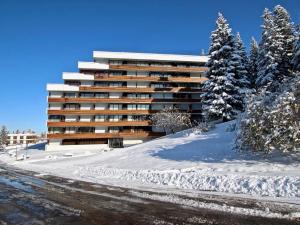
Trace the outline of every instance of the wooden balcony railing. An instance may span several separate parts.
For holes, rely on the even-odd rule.
[[[146,120],[142,121],[128,121],[122,120],[120,121],[109,121],[97,122],[93,121],[89,122],[81,122],[83,121],[75,122],[52,122],[48,121],[47,124],[48,127],[88,127],[107,126],[149,126],[151,125],[151,122]]]
[[[125,76],[127,75],[121,76],[117,76],[101,75],[97,75],[97,73],[94,77],[96,81],[140,81],[159,82],[166,82],[185,83],[202,83],[208,79],[205,77],[194,78],[188,77],[161,77],[141,76]]]
[[[48,115],[149,115],[161,111],[159,110],[129,110],[125,109],[119,110],[76,110],[66,110],[60,109],[62,110],[48,110]],[[201,112],[201,110],[182,110],[182,111],[191,113],[192,114],[200,114]]]
[[[166,99],[145,98],[147,99],[129,98],[125,97],[119,98],[53,98],[49,97],[47,102],[54,103],[123,103],[127,104],[138,103],[144,104],[159,103],[187,103],[187,104],[191,103],[200,104],[202,100],[198,99],[182,98],[183,99],[176,98],[171,99],[164,98]]]
[[[84,92],[115,92],[134,93],[160,93],[158,92],[166,93],[170,92],[171,93],[201,93],[203,89],[199,88],[179,87],[169,87],[161,88],[143,87],[145,88],[139,87],[107,87],[87,86],[80,86],[79,89],[80,91]]]
[[[161,132],[118,132],[114,133],[48,133],[47,136],[48,139],[86,139],[105,138],[140,138],[155,137],[159,137],[165,135],[165,133]]]
[[[205,67],[185,67],[167,66],[146,66],[128,65],[109,65],[109,69],[114,70],[134,71],[140,71],[159,72],[170,72],[197,73],[208,71],[206,70],[209,68]]]

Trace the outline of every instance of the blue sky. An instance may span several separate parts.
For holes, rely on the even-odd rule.
[[[214,29],[215,21],[218,11],[223,12],[235,32],[239,30],[246,45],[252,36],[259,38],[262,12],[265,7],[272,8],[278,4],[284,6],[290,13],[295,23],[300,23],[300,0],[294,0],[228,0],[224,1],[216,0],[84,0],[0,0],[0,58],[1,78],[0,101],[0,125],[6,125],[10,130],[31,128],[37,131],[46,131],[46,95],[46,83],[62,83],[61,77],[63,72],[77,71],[77,61],[92,61],[92,50],[130,51],[139,52],[200,54],[201,49],[208,50],[210,33]]]

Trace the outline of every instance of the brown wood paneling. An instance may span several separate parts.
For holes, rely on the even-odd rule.
[[[129,76],[123,75],[125,76],[109,76],[105,75],[103,76],[99,75],[95,75],[95,80],[98,81],[140,81],[159,82],[167,82],[194,83],[202,83],[208,79],[205,77],[198,78],[182,77],[174,77],[164,78],[154,77],[144,76],[146,77],[138,76]]]
[[[48,115],[147,115],[155,113],[161,110],[48,110]],[[190,110],[186,111],[192,114],[197,114],[201,113],[201,110]],[[185,111],[187,110],[182,110]]]
[[[97,115],[95,114],[102,115],[146,115],[157,112],[157,110],[48,110],[48,114],[51,115],[93,115]]]
[[[47,134],[47,138],[50,139],[84,139],[103,138],[138,138],[155,137],[159,137],[164,135],[164,133],[158,132],[120,132],[116,133],[84,133],[64,134]]]
[[[117,70],[136,71],[140,71],[159,72],[188,72],[186,73],[193,72],[203,72],[207,71],[208,68],[206,67],[177,67],[155,66],[145,66],[127,65],[109,65],[109,69],[113,70]]]
[[[47,122],[47,126],[50,127],[81,127],[79,126],[86,127],[107,126],[148,126],[150,125],[150,121],[116,121],[114,122],[106,121],[104,122]]]
[[[115,92],[134,93],[154,93],[159,92],[168,93],[166,92],[175,93],[201,93],[202,91],[202,89],[198,88],[192,88],[180,87],[160,88],[154,88],[148,87],[144,88],[130,87],[107,87],[87,86],[80,86],[79,89],[80,91],[95,92]]]
[[[152,98],[146,99],[142,99],[122,98],[54,98],[48,97],[48,102],[65,103],[129,103],[127,104],[139,103],[145,104],[158,103],[201,103],[200,99],[156,99]]]

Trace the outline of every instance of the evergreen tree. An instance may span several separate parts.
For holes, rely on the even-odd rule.
[[[274,9],[274,16],[267,8],[264,12],[264,23],[263,28],[262,39],[260,44],[258,62],[258,77],[256,83],[258,87],[267,87],[267,89],[273,92],[278,90],[281,84],[284,79],[291,75],[291,61],[293,57],[293,44],[295,40],[295,35],[293,25],[291,21],[290,17],[288,13],[283,7],[278,5]]]
[[[265,9],[263,15],[263,19],[264,21],[262,27],[263,30],[261,40],[259,44],[259,49],[258,53],[257,66],[258,74],[257,72],[256,86],[259,88],[269,85],[273,80],[276,73],[277,68],[277,64],[275,62],[274,53],[274,49],[272,48],[274,33],[273,29],[274,25],[274,19],[272,13],[267,9]]]
[[[0,132],[0,148],[4,146],[5,145],[6,145],[8,137],[8,131],[6,127],[4,126],[2,126]]]
[[[253,36],[251,39],[250,50],[249,61],[248,70],[250,75],[250,79],[251,87],[254,88],[255,86],[255,81],[257,78],[258,69],[257,68],[257,64],[258,54],[259,50],[258,45]]]
[[[249,63],[248,60],[244,45],[242,41],[241,37],[239,33],[237,33],[234,44],[234,50],[232,55],[231,64],[234,67],[235,77],[239,86],[240,86],[240,90],[242,94],[248,92],[248,90],[250,86],[250,82],[248,68]]]
[[[203,102],[202,109],[203,107],[203,113],[205,117],[211,120],[218,119],[223,119],[223,121],[234,119],[238,111],[243,109],[243,103],[235,73],[235,67],[232,66],[232,60],[234,49],[234,38],[228,23],[220,12],[216,24],[216,30],[213,31],[211,37],[211,43],[209,51],[209,58],[207,65],[209,69],[207,73],[208,81],[204,83],[203,89],[204,93],[201,95]]]
[[[297,38],[295,39],[294,48],[294,56],[292,60],[293,68],[296,70],[300,71],[300,34],[298,31],[297,34]]]
[[[293,46],[295,39],[295,34],[293,24],[289,15],[286,9],[279,5],[274,7],[274,39],[272,48],[274,48],[274,52],[275,60],[278,65],[277,67],[276,82],[280,82],[287,76],[291,75],[290,71],[292,67],[291,63],[294,53],[294,46]]]

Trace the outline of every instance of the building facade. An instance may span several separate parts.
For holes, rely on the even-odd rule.
[[[20,145],[27,144],[33,144],[38,142],[39,136],[35,133],[9,133],[8,136],[7,141],[8,145],[17,145],[22,144]]]
[[[93,62],[78,62],[79,73],[63,73],[64,84],[47,84],[48,98],[48,119],[47,123],[48,131],[47,137],[48,139],[47,150],[58,149],[69,149],[75,145],[81,145],[80,148],[99,148],[100,144],[112,147],[119,147],[137,144],[165,134],[150,124],[149,115],[157,112],[165,107],[175,107],[191,113],[193,119],[198,119],[200,115],[200,103],[201,85],[206,79],[204,73],[207,69],[205,65],[208,56],[160,54],[114,52],[94,51],[93,56]]]

